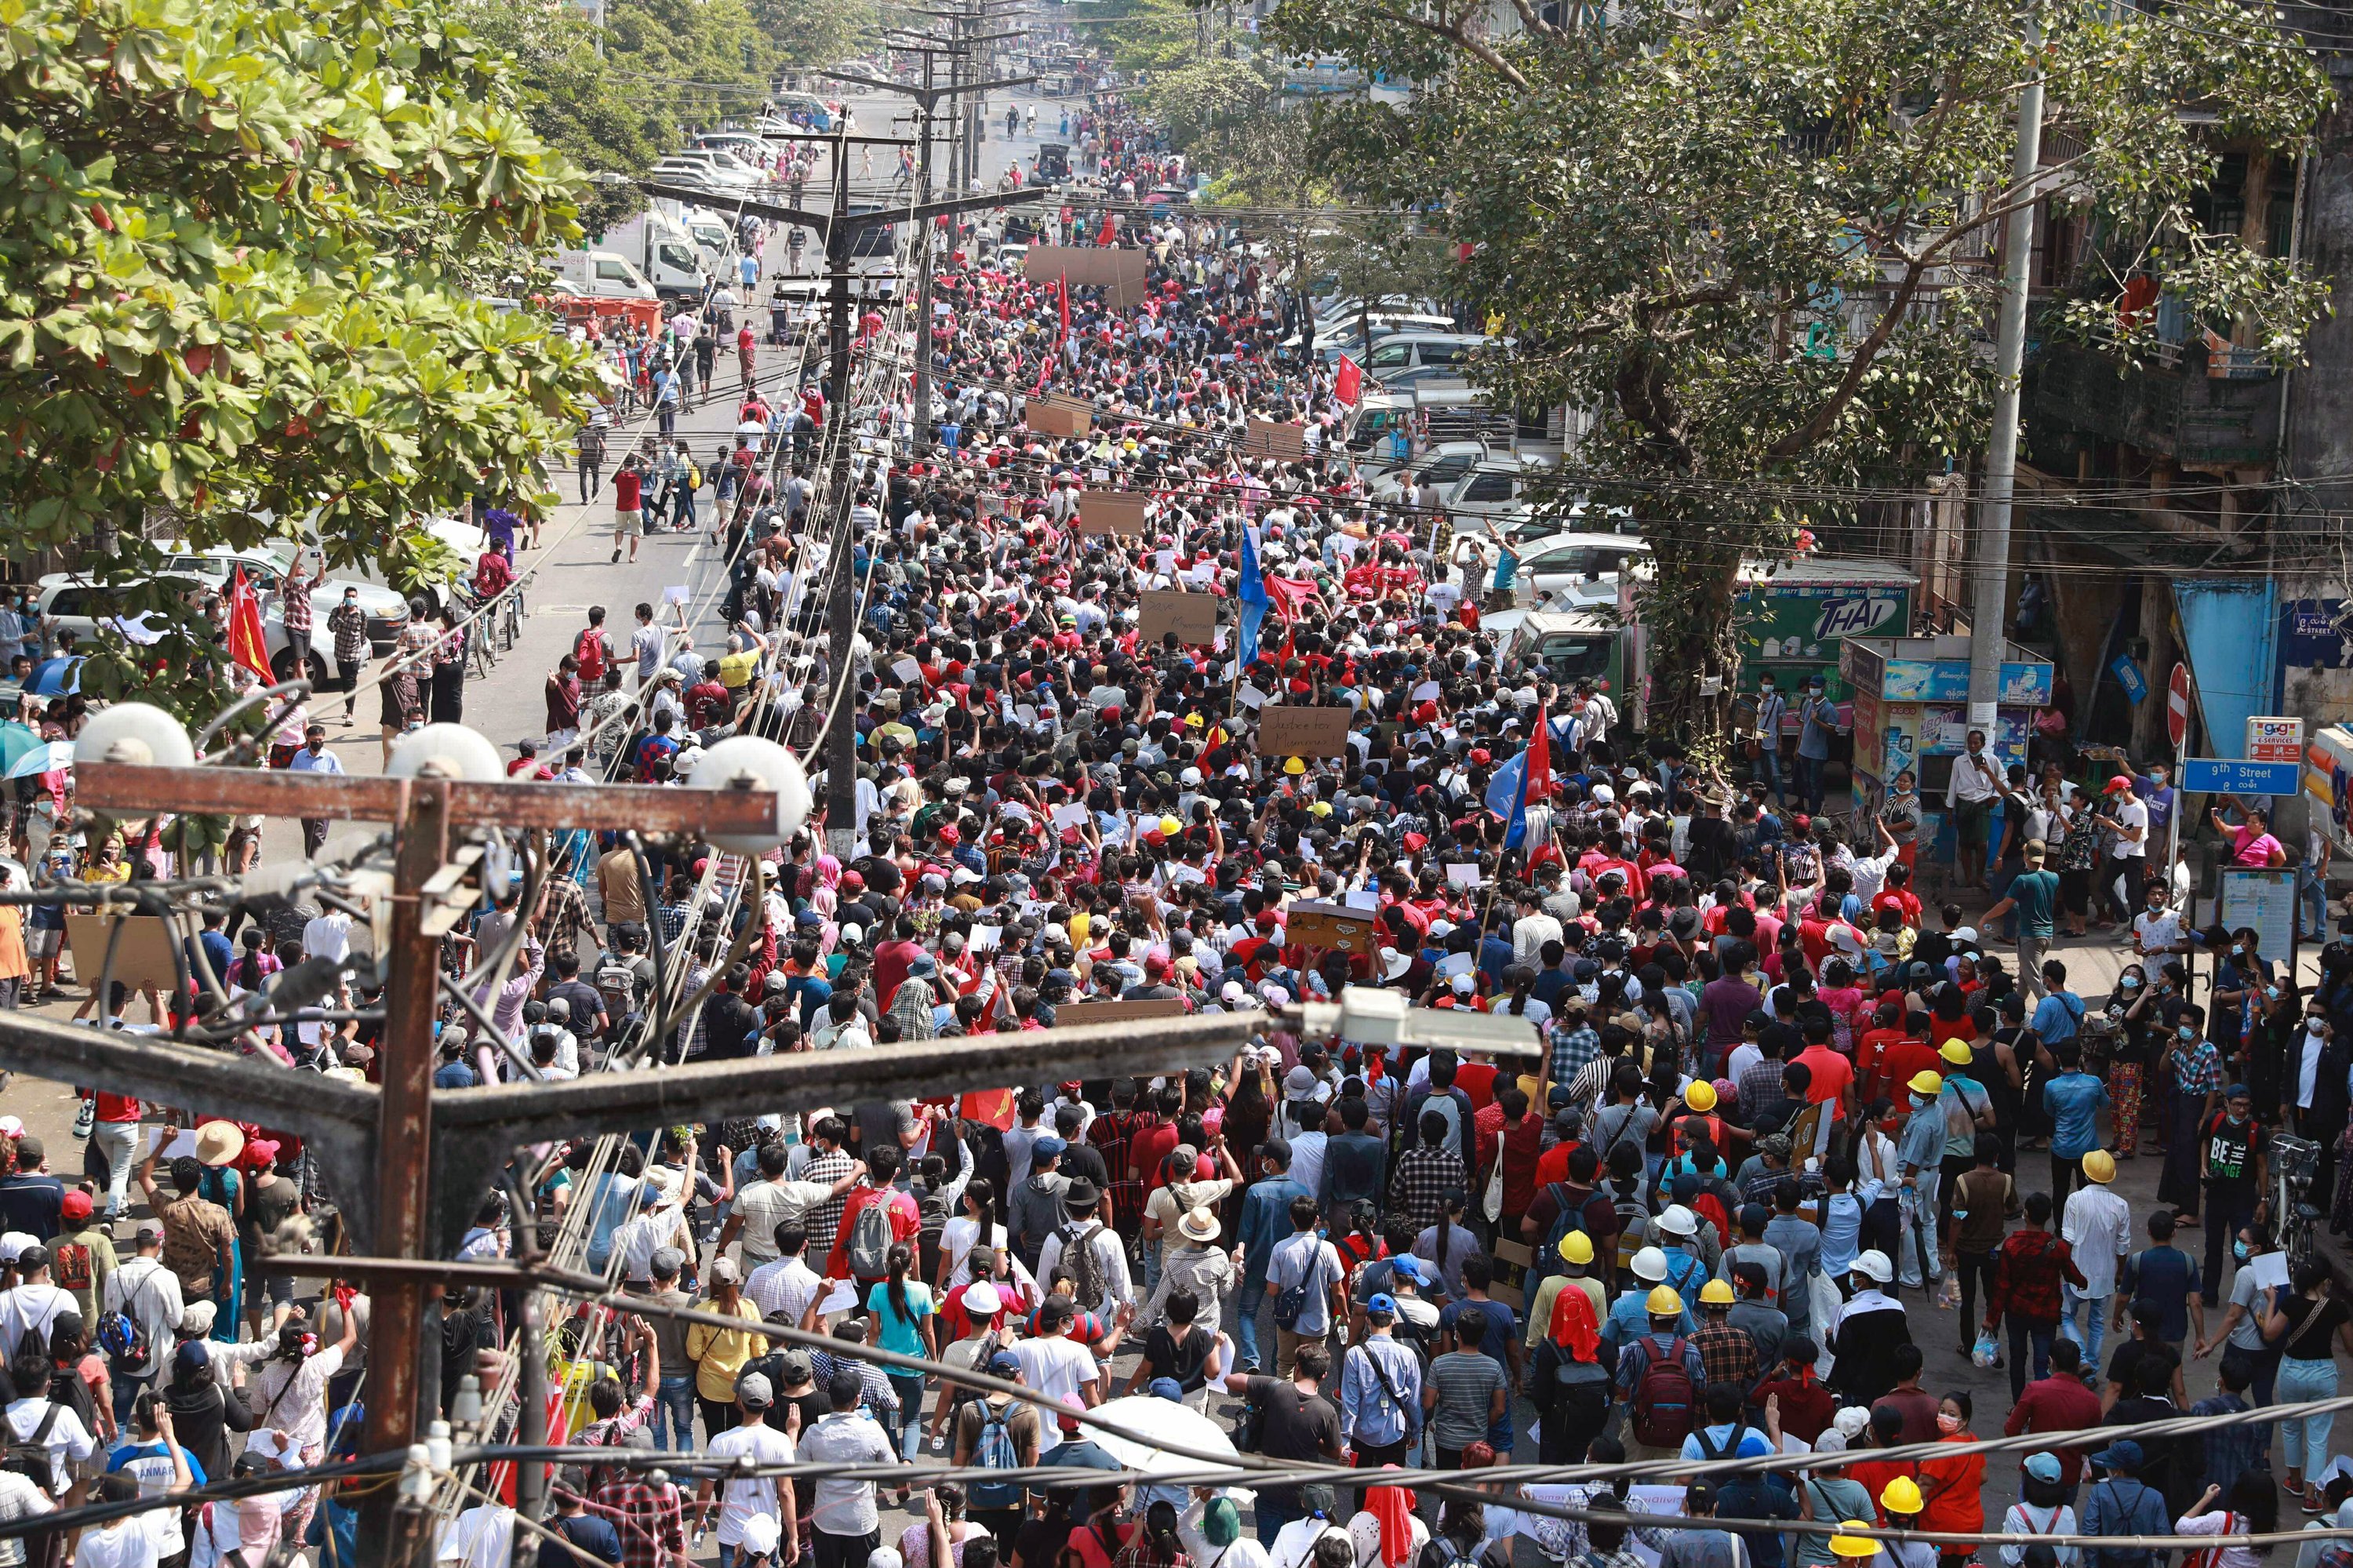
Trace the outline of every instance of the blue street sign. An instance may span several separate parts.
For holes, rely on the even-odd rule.
[[[2130,703],[2137,705],[2145,700],[2147,689],[2146,681],[2137,664],[2128,654],[2119,654],[2111,663],[2110,668]]]
[[[2189,792],[2284,796],[2296,794],[2301,787],[2299,766],[2293,762],[2253,762],[2244,760],[2190,758],[2184,760],[2181,787]]]

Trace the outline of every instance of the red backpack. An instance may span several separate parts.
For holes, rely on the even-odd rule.
[[[606,673],[606,641],[601,628],[586,628],[576,634],[574,653],[578,667],[577,673],[585,688],[590,683],[601,682]]]
[[[1647,1361],[1634,1388],[1632,1429],[1638,1440],[1653,1447],[1678,1448],[1694,1428],[1697,1391],[1685,1361],[1686,1341],[1679,1335],[1662,1354],[1654,1337],[1646,1335],[1637,1342]]]

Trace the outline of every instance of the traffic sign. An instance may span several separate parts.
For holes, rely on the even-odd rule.
[[[2301,784],[2300,768],[2296,762],[2268,762],[2231,759],[2190,758],[2184,761],[2181,788],[2194,793],[2286,796],[2297,793]]]
[[[2177,662],[2172,671],[2168,683],[2168,730],[2170,742],[2177,751],[2185,745],[2189,715],[2190,687],[2189,677],[2186,663]]]
[[[2293,716],[2251,716],[2246,719],[2245,758],[2253,761],[2301,763],[2304,754],[2304,719]]]

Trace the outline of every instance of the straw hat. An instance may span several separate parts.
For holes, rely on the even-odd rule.
[[[1189,1209],[1178,1222],[1178,1230],[1187,1240],[1206,1245],[1215,1240],[1220,1233],[1219,1222],[1214,1211],[1205,1204]]]
[[[199,1126],[195,1137],[195,1156],[202,1164],[212,1167],[226,1166],[236,1160],[244,1149],[246,1140],[243,1132],[235,1123],[225,1120],[214,1120]]]

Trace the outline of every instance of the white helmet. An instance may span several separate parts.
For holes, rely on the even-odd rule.
[[[1867,1249],[1858,1254],[1852,1266],[1852,1273],[1862,1275],[1879,1284],[1887,1284],[1893,1280],[1894,1271],[1891,1262],[1885,1253],[1878,1249]]]
[[[1636,1253],[1630,1262],[1631,1270],[1639,1278],[1654,1283],[1664,1280],[1668,1266],[1665,1253],[1658,1246],[1644,1246]]]
[[[1693,1210],[1683,1204],[1672,1204],[1662,1213],[1658,1222],[1660,1230],[1667,1235],[1682,1237],[1694,1236],[1697,1233],[1698,1218]]]

